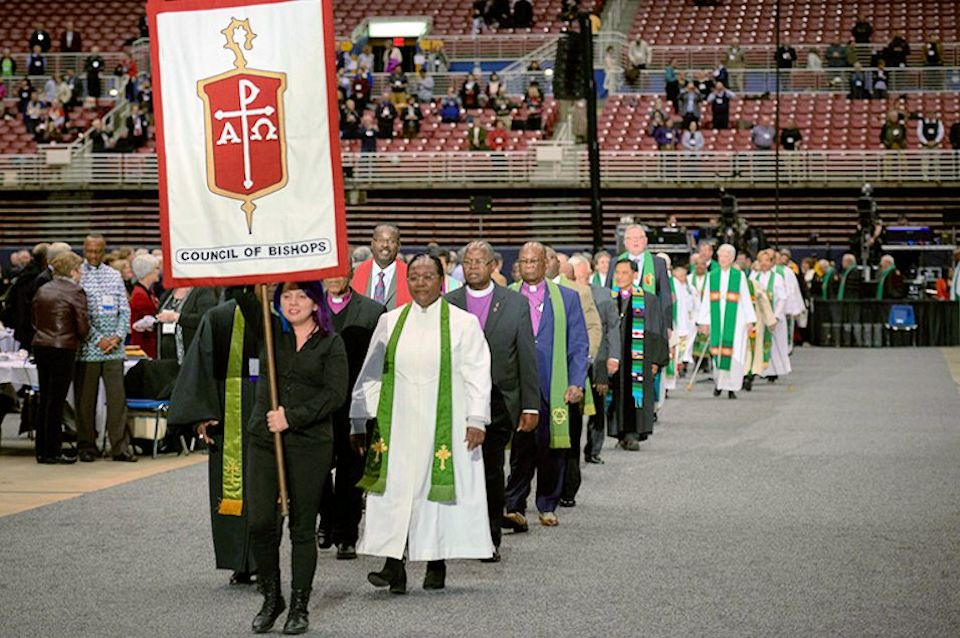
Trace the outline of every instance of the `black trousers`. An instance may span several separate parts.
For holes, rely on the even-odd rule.
[[[39,379],[40,396],[35,451],[38,459],[58,457],[61,453],[63,412],[67,394],[74,377],[76,350],[41,346],[35,346],[34,353]]]
[[[303,437],[293,433],[284,434],[284,456],[289,497],[289,518],[288,523],[292,548],[292,588],[297,589],[311,589],[316,568],[317,550],[314,527],[319,507],[322,485],[318,478],[329,473],[332,454],[332,433],[324,442],[303,441]],[[272,439],[251,435],[246,480],[248,491],[251,542],[260,580],[269,581],[279,575],[279,548],[282,532],[279,522],[277,469]]]
[[[500,417],[487,426],[482,451],[485,469],[485,479],[489,518],[492,540],[495,547],[500,547],[502,536],[502,519],[505,503],[505,474],[504,470],[506,446],[510,441],[516,426],[510,419],[508,415],[495,415]]]
[[[525,514],[528,497],[531,491],[533,478],[537,477],[536,498],[536,506],[539,512],[544,513],[554,512],[557,507],[563,486],[563,479],[566,463],[566,450],[550,448],[550,408],[541,396],[539,423],[533,432],[517,432],[513,438],[510,457],[510,474],[506,489],[506,511]]]
[[[590,385],[590,389],[593,394],[593,398],[596,409],[596,414],[589,416],[587,422],[588,424],[586,441],[584,447],[584,455],[600,456],[606,435],[606,419],[605,396],[601,395],[594,386],[593,379],[593,373],[592,368],[589,375]]]
[[[570,423],[571,445],[570,449],[566,451],[565,469],[561,499],[566,500],[571,500],[575,498],[582,483],[581,470],[581,442],[583,429],[582,404],[571,404],[569,413]]]
[[[350,443],[351,426],[348,418],[334,423],[334,455],[333,466],[336,470],[336,478],[328,471],[323,487],[320,508],[320,523],[337,545],[346,544],[354,545],[358,542],[359,528],[363,508],[362,491],[356,487],[363,475],[365,459],[353,450]]]

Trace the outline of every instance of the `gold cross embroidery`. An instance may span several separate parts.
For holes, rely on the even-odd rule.
[[[444,443],[436,453],[435,456],[440,462],[439,468],[441,472],[446,470],[446,461],[452,457],[452,454]]]
[[[381,456],[384,453],[388,452],[388,447],[381,437],[376,443],[374,443],[371,447],[375,454],[375,462],[380,462]]]

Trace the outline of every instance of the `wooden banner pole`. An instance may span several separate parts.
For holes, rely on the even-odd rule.
[[[259,284],[263,320],[264,338],[267,362],[267,381],[269,385],[271,405],[271,410],[277,410],[279,406],[276,366],[274,349],[272,320],[268,295],[268,287],[264,284]],[[281,516],[286,518],[289,514],[289,501],[287,487],[282,437],[280,433],[273,433],[274,449],[276,458],[279,493],[279,503]]]

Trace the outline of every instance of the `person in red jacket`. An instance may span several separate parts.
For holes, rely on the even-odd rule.
[[[130,343],[140,347],[150,358],[155,358],[157,350],[157,337],[154,329],[158,307],[158,301],[152,290],[159,277],[159,264],[157,259],[151,255],[145,254],[133,258],[132,269],[136,280],[130,297],[131,323]]]
[[[404,305],[412,300],[407,284],[407,265],[398,256],[400,245],[399,229],[395,226],[382,224],[375,227],[371,243],[372,257],[357,266],[351,284],[354,290],[386,306],[388,311]]]

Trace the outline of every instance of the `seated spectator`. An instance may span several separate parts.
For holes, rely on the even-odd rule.
[[[11,54],[10,49],[4,49],[2,56],[0,56],[0,78],[12,78],[16,73],[17,64]]]
[[[856,45],[853,40],[849,40],[845,48],[845,66],[851,69],[858,60],[858,56],[857,52]]]
[[[495,151],[502,151],[506,146],[509,140],[509,135],[503,120],[497,120],[494,126],[494,130],[487,136],[486,143],[490,150]]]
[[[652,122],[658,115],[662,121],[666,121],[668,118],[668,114],[660,96],[656,96],[652,105],[648,113],[648,116]]]
[[[833,69],[844,68],[847,66],[846,57],[846,48],[843,44],[835,43],[828,46],[826,50],[826,59],[827,67]]]
[[[960,150],[960,120],[959,120],[953,124],[950,129],[949,139],[953,150]]]
[[[870,22],[866,20],[862,14],[858,14],[856,21],[851,31],[854,41],[859,44],[868,44],[872,36],[873,28]]]
[[[82,51],[82,40],[80,35],[74,28],[74,24],[72,20],[67,20],[65,24],[64,30],[60,37],[60,51],[66,53],[78,53]]]
[[[651,135],[657,144],[659,150],[673,150],[676,148],[677,140],[676,132],[668,121],[658,118],[654,119],[651,125]]]
[[[470,73],[461,86],[460,93],[460,99],[464,109],[474,109],[479,107],[479,96],[481,92],[479,83],[473,73]]]
[[[406,76],[400,67],[394,68],[389,77],[390,91],[390,95],[391,101],[395,106],[399,108],[406,104],[407,100],[407,90],[408,84]]]
[[[866,77],[861,64],[857,62],[851,75],[849,81],[850,90],[848,95],[849,99],[870,99],[870,94],[866,86]]]
[[[160,276],[158,260],[150,254],[143,254],[135,257],[132,263],[132,268],[136,281],[130,296],[130,320],[131,324],[130,339],[131,345],[139,346],[149,357],[156,358],[157,335],[154,329],[158,307],[158,300],[153,291],[153,287]]]
[[[776,139],[776,131],[769,116],[764,116],[761,121],[752,128],[751,133],[751,140],[756,150],[771,150]]]
[[[382,139],[392,139],[394,135],[394,122],[396,121],[398,114],[397,110],[391,100],[389,92],[385,92],[376,108],[377,127],[378,131],[378,137]]]
[[[681,137],[681,145],[685,151],[698,152],[704,148],[705,142],[703,135],[700,131],[696,121],[691,121]]]
[[[776,63],[779,68],[784,69],[793,69],[798,57],[795,48],[789,44],[785,43],[778,48],[776,52]]]
[[[28,133],[35,134],[37,129],[45,115],[45,105],[39,92],[34,92],[26,106],[25,115],[25,126]]]
[[[52,41],[48,32],[44,29],[42,25],[37,24],[34,31],[31,35],[28,42],[30,51],[38,48],[44,53],[49,52],[52,46]]]
[[[56,98],[62,105],[66,106],[72,103],[74,96],[75,80],[73,82],[72,69],[68,70],[68,74],[61,78],[56,87]]]
[[[66,132],[66,115],[62,103],[55,99],[47,110],[44,137],[47,142],[58,142],[62,140]]]
[[[942,65],[943,57],[943,47],[938,37],[934,36],[925,44],[925,65],[929,67],[937,67]]]
[[[945,135],[945,128],[938,114],[931,118],[923,117],[917,121],[917,134],[920,147],[924,149],[934,149],[938,148]]]
[[[873,72],[873,96],[877,99],[885,99],[887,95],[889,84],[889,72],[886,67],[886,60],[880,59],[877,64],[877,68]]]
[[[902,34],[896,34],[887,47],[887,58],[888,64],[892,67],[906,67],[908,57],[911,51],[909,45]]]
[[[644,71],[650,63],[652,54],[651,46],[639,33],[630,44],[628,50],[628,60],[635,71]]]
[[[722,82],[717,82],[713,92],[709,96],[707,100],[711,105],[712,111],[712,127],[716,130],[724,130],[729,128],[729,116],[730,104],[735,95],[725,87]]]
[[[340,109],[340,129],[343,139],[359,139],[360,117],[356,109],[355,103],[353,99],[346,99]]]
[[[525,128],[532,131],[541,130],[542,126],[543,102],[543,97],[538,83],[534,80],[528,87],[524,99],[524,103],[527,109],[527,118]]]
[[[499,121],[503,121],[508,131],[511,126],[513,115],[515,111],[515,106],[506,93],[506,87],[501,85],[498,93],[491,102],[491,107],[496,114]]]
[[[440,110],[441,120],[444,123],[457,123],[460,121],[462,108],[460,100],[456,93],[456,90],[452,86],[448,88],[446,97],[442,101]]]
[[[531,28],[533,25],[533,7],[529,0],[518,0],[514,3],[513,10],[513,27],[519,29]]]
[[[700,93],[693,82],[688,82],[684,93],[679,97],[679,113],[683,119],[682,127],[687,128],[690,121],[700,121],[701,115],[700,105],[702,98]]]
[[[41,51],[40,46],[34,46],[30,54],[27,59],[27,75],[34,76],[42,76],[46,74],[46,60]]]
[[[782,129],[780,137],[780,143],[782,148],[789,151],[801,150],[801,148],[803,137],[801,132],[794,122],[789,122],[786,128]]]
[[[4,103],[0,103],[0,118],[4,121],[13,121],[17,119],[18,115],[15,109],[8,105]]]
[[[907,146],[906,129],[904,124],[900,118],[900,114],[896,109],[891,109],[887,114],[887,118],[881,129],[880,136],[880,141],[887,150],[905,150]]]
[[[491,74],[489,82],[486,87],[482,96],[483,106],[486,107],[490,106],[495,97],[499,95],[502,88],[506,88],[496,72]]]
[[[435,84],[433,76],[427,73],[426,68],[421,68],[418,73],[417,94],[417,98],[421,104],[429,104],[433,102],[433,93]]]
[[[488,150],[486,141],[487,133],[485,129],[475,122],[473,118],[468,118],[467,122],[469,127],[466,133],[470,151],[484,151]]]
[[[415,98],[411,96],[404,107],[402,114],[402,128],[403,136],[407,139],[411,139],[417,136],[420,132],[421,121],[423,116]]]

